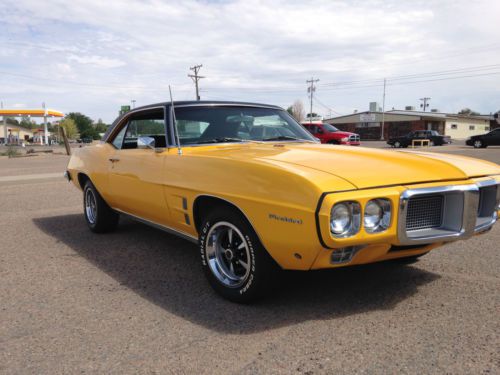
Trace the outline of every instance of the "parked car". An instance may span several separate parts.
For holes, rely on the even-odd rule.
[[[440,146],[451,143],[451,137],[447,136],[440,135],[437,131],[433,130],[416,130],[418,131],[413,131],[404,136],[391,138],[386,143],[396,148],[405,148],[411,145],[413,140],[419,140],[428,139],[430,142],[430,146]]]
[[[500,166],[489,162],[433,153],[415,154],[363,148],[324,147],[283,109],[270,105],[232,102],[193,101],[158,104],[135,109],[118,118],[100,142],[74,150],[65,174],[83,193],[84,220],[92,232],[101,233],[114,231],[122,214],[198,244],[199,260],[210,285],[224,297],[237,302],[248,302],[267,292],[279,269],[308,270],[339,267],[397,259],[409,262],[450,241],[465,239],[489,230],[496,221],[500,210]]]
[[[500,128],[496,128],[488,133],[480,135],[470,136],[466,141],[466,145],[473,146],[476,148],[485,148],[491,145],[500,145]]]
[[[347,132],[341,131],[334,126],[330,124],[321,122],[302,122],[301,124],[312,134],[321,141],[321,143],[337,144],[350,145],[360,145],[360,138],[358,134]]]
[[[89,137],[84,137],[86,138],[77,139],[77,143],[92,143],[93,141],[93,139]]]

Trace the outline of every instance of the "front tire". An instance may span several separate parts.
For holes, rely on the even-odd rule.
[[[401,143],[398,141],[397,140],[394,144],[395,149],[396,148],[400,148],[401,147]]]
[[[85,220],[90,230],[96,233],[103,233],[110,232],[116,229],[119,221],[119,214],[115,211],[111,209],[98,192],[89,179],[84,185],[83,194],[84,197],[83,202]]]
[[[203,269],[209,283],[216,292],[228,300],[238,303],[248,303],[262,297],[270,289],[272,276],[278,267],[262,245],[252,227],[242,215],[235,210],[227,208],[221,208],[204,218],[201,228],[199,242]]]

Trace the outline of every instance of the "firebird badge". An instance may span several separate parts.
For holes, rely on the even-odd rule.
[[[268,216],[269,218],[270,219],[279,221],[293,224],[297,224],[302,225],[303,223],[302,219],[296,219],[283,216],[270,213]]]

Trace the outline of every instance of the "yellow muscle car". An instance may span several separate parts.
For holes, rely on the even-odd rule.
[[[491,229],[500,214],[500,165],[470,158],[442,154],[390,151],[342,146],[322,145],[280,107],[244,102],[188,102],[162,103],[138,108],[118,118],[99,144],[79,149],[71,158],[67,170],[67,178],[83,191],[84,214],[88,227],[98,234],[116,229],[120,215],[126,215],[198,243],[201,263],[211,286],[224,297],[237,302],[248,302],[267,290],[275,269],[309,270],[369,263],[399,258],[408,263],[447,242],[464,239]]]

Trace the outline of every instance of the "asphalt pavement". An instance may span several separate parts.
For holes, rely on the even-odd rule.
[[[123,219],[116,233],[101,235],[91,234],[84,224],[81,193],[61,177],[68,159],[61,154],[12,159],[0,158],[0,374],[261,374],[348,374],[357,373],[376,374],[403,373],[500,374],[500,224],[487,234],[447,245],[430,253],[411,267],[389,263],[305,273],[291,272],[283,274],[283,284],[267,299],[248,307],[221,300],[210,288],[201,273],[196,245],[133,221]],[[432,148],[436,151],[476,156],[500,163],[500,148],[475,150],[459,145]]]

